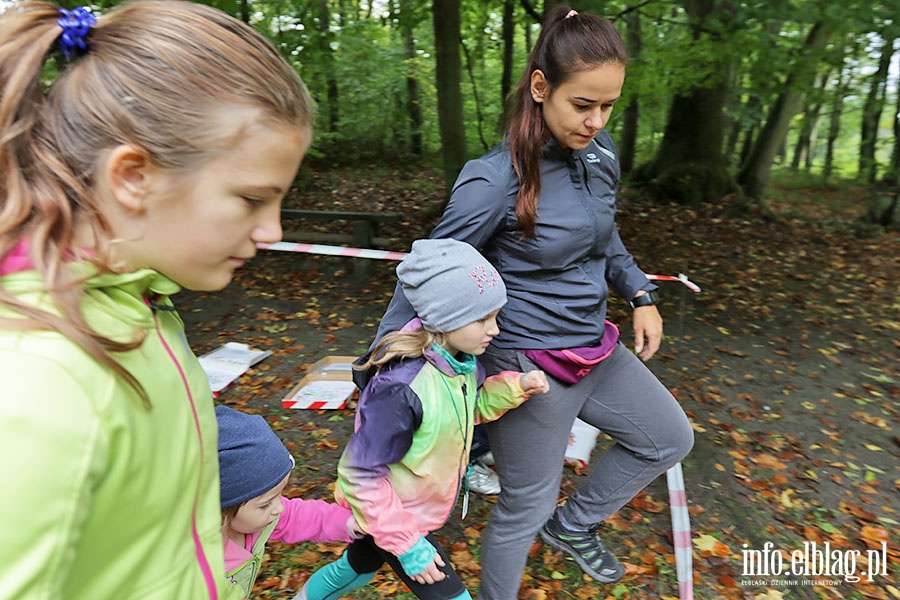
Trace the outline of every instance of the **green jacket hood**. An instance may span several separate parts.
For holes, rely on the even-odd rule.
[[[56,332],[0,327],[0,437],[5,448],[15,448],[13,460],[0,458],[0,481],[16,493],[0,494],[0,514],[16,519],[4,521],[4,544],[0,545],[0,596],[25,599],[64,598],[76,600],[111,598],[153,600],[230,598],[241,597],[239,589],[225,580],[219,497],[216,420],[208,380],[188,343],[181,320],[168,296],[181,288],[157,271],[146,269],[124,274],[97,273],[89,263],[70,263],[85,278],[80,310],[91,327],[101,335],[118,340],[141,340],[137,349],[112,355],[146,391],[151,407],[145,408],[136,390],[105,365],[99,364],[77,344]],[[24,303],[53,311],[52,297],[46,292],[39,272],[21,269],[0,274],[0,286]],[[0,317],[18,318],[14,309],[0,305]]]

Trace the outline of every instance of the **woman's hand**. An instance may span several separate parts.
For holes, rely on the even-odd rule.
[[[433,562],[427,566],[424,570],[415,575],[410,575],[410,578],[420,584],[433,584],[446,578],[446,574],[439,569],[446,565],[439,553],[435,553]]]
[[[647,361],[656,353],[660,346],[663,329],[663,322],[656,305],[648,305],[633,309],[633,319],[635,346],[635,352],[642,361]]]
[[[520,375],[519,383],[525,394],[529,396],[541,393],[547,393],[549,390],[549,384],[546,376],[544,372],[540,370],[534,370]]]

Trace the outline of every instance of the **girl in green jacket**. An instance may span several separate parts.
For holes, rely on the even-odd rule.
[[[225,579],[216,450],[216,424],[209,384],[188,343],[169,296],[180,289],[217,290],[228,284],[237,268],[255,255],[257,243],[280,240],[279,208],[311,139],[311,102],[306,88],[277,50],[249,26],[209,6],[171,0],[136,0],[98,16],[84,8],[65,10],[46,2],[17,2],[0,15],[0,456],[0,532],[0,598],[37,599],[200,600],[243,596]]]

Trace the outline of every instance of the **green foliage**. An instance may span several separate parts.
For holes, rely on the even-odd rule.
[[[632,101],[640,102],[636,164],[651,160],[663,137],[674,96],[698,89],[713,89],[719,81],[727,81],[730,95],[724,108],[735,152],[755,138],[798,61],[808,63],[829,79],[824,87],[807,90],[808,100],[823,105],[814,127],[811,151],[814,170],[824,163],[830,106],[841,107],[839,137],[834,141],[832,175],[852,178],[857,170],[861,104],[867,92],[867,78],[878,58],[873,50],[898,30],[893,2],[853,0],[839,4],[826,0],[795,0],[785,2],[723,0],[692,30],[687,1],[636,2],[632,0],[571,0],[575,8],[602,13],[626,35],[625,15],[639,15],[642,50],[630,62],[623,96],[609,128],[614,137],[620,133],[620,111]],[[438,126],[431,3],[424,0],[246,0],[202,0],[236,15],[246,10],[252,24],[271,38],[302,75],[319,105],[313,153],[333,162],[370,161],[440,163],[441,143]],[[502,0],[463,0],[461,6],[462,89],[468,154],[475,157],[500,139],[503,63]],[[514,2],[515,28],[511,78],[514,85],[540,28],[520,2]],[[818,54],[804,47],[811,25],[820,19],[836,28],[830,44]],[[877,160],[884,169],[892,149],[892,109],[884,109]],[[409,112],[407,77],[417,82],[422,129],[415,133]],[[800,114],[791,122],[785,147],[792,148],[804,120]],[[884,106],[893,106],[897,92],[897,73],[893,73]],[[413,157],[410,140],[420,133],[425,153]],[[403,34],[411,31],[415,50],[410,58]],[[320,27],[323,6],[329,10],[327,28]],[[842,94],[837,87],[840,80],[848,81],[848,91]],[[737,169],[738,156],[728,156],[727,163]]]
[[[334,43],[334,66],[332,73],[339,84],[339,129],[331,132],[322,121],[326,113],[323,109],[319,114],[320,141],[327,148],[338,150],[351,146],[354,156],[367,158],[396,156],[402,154],[411,128],[405,110],[406,77],[415,77],[420,83],[420,99],[426,120],[436,119],[435,100],[431,75],[432,65],[420,55],[413,59],[405,59],[402,48],[392,42],[390,32],[381,26],[369,23],[356,25],[342,30]],[[430,129],[423,132],[427,138],[437,133]]]

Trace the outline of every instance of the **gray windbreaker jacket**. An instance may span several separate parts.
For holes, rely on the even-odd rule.
[[[448,206],[430,237],[463,240],[481,251],[500,272],[507,286],[508,302],[497,317],[500,333],[492,342],[494,347],[509,349],[555,349],[596,345],[603,335],[609,287],[628,300],[639,290],[656,290],[626,249],[615,226],[616,194],[620,178],[620,165],[612,140],[605,130],[584,150],[567,151],[552,140],[545,146],[541,166],[541,193],[537,207],[535,237],[525,238],[518,228],[515,207],[519,183],[511,162],[508,144],[499,144],[480,158],[467,162],[455,183]],[[403,326],[414,314],[399,285],[378,330],[378,337]]]

